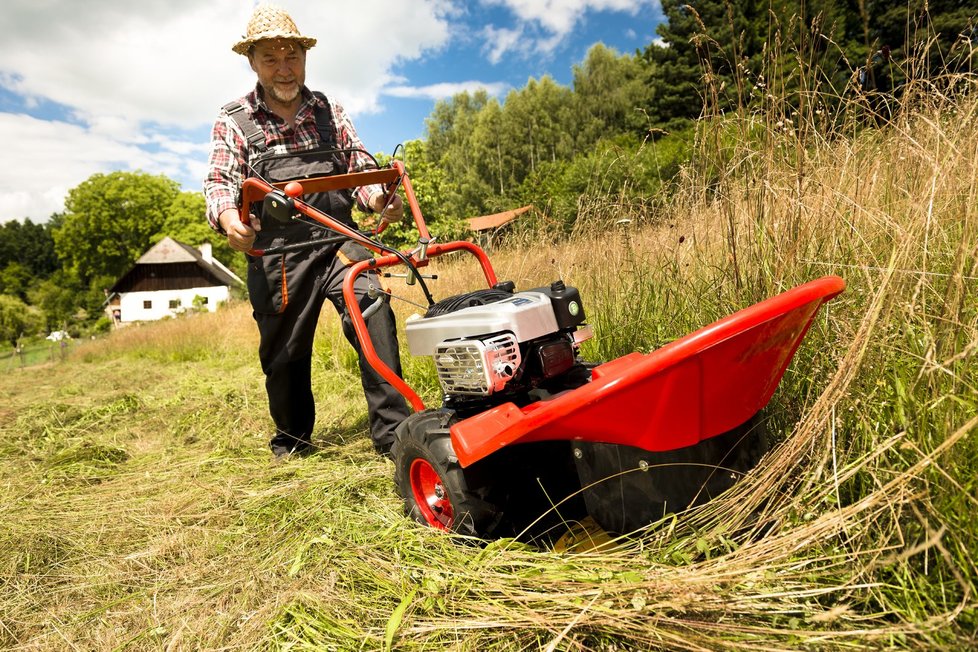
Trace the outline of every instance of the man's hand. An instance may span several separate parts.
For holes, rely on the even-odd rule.
[[[401,197],[395,194],[387,209],[381,214],[383,210],[386,203],[386,196],[382,193],[375,193],[369,198],[368,205],[371,210],[381,215],[381,219],[389,223],[401,220],[404,216],[403,203]]]
[[[238,251],[246,252],[252,249],[257,234],[261,229],[260,220],[253,214],[249,215],[250,226],[245,224],[240,220],[240,215],[237,209],[227,209],[220,214],[219,219],[221,226],[227,234],[228,243],[231,248]]]

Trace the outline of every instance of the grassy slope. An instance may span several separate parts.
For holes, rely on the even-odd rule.
[[[655,225],[613,231],[583,228],[570,244],[527,242],[494,256],[499,273],[525,288],[561,276],[580,287],[599,337],[586,350],[593,359],[650,349],[746,304],[824,273],[840,273],[851,286],[818,320],[777,394],[770,419],[781,443],[743,483],[710,505],[610,551],[560,555],[508,541],[466,546],[404,520],[391,482],[392,466],[372,454],[353,359],[330,317],[324,320],[313,379],[320,392],[317,456],[271,465],[264,447],[268,426],[250,316],[246,307],[124,331],[77,349],[68,363],[9,372],[0,383],[0,646],[18,649],[165,649],[289,647],[293,649],[630,649],[968,647],[974,646],[978,486],[975,481],[978,325],[974,287],[978,276],[978,120],[974,103],[940,113],[926,110],[884,133],[865,133],[851,141],[808,145],[802,162],[791,138],[725,146],[730,167],[705,194],[693,171]],[[448,265],[436,287],[441,296],[473,282],[472,265]],[[428,370],[412,361],[407,372],[429,398],[437,395]],[[628,215],[609,208],[601,224]]]

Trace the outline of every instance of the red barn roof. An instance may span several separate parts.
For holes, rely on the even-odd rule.
[[[515,209],[494,214],[481,216],[467,219],[470,229],[474,231],[483,231],[500,227],[512,221],[517,217],[527,212],[534,207],[532,204]]]

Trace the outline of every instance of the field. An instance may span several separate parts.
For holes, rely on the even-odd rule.
[[[515,236],[492,254],[497,272],[524,289],[560,278],[579,287],[597,336],[584,351],[593,360],[652,349],[759,299],[828,273],[843,276],[849,288],[819,316],[771,404],[768,426],[777,443],[756,469],[720,499],[597,551],[556,552],[524,541],[462,542],[406,520],[391,480],[393,465],[372,453],[354,358],[331,315],[323,316],[313,377],[318,396],[317,455],[273,464],[265,446],[269,429],[255,331],[247,306],[129,329],[73,347],[66,361],[4,371],[0,390],[0,647],[13,650],[142,649],[439,650],[972,649],[978,645],[978,521],[978,296],[978,103],[965,99],[912,101],[884,129],[853,129],[848,137],[825,139],[813,125],[777,129],[746,114],[703,131],[700,163],[689,166],[665,195],[638,216],[628,202],[582,205],[578,228],[569,238],[539,230]],[[433,288],[440,297],[471,287],[474,271],[466,262],[448,262]],[[439,393],[425,361],[409,361],[406,374],[433,401]]]

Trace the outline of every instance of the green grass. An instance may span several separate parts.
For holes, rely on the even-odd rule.
[[[62,349],[58,343],[47,342],[38,344],[26,345],[20,351],[16,351],[12,348],[0,354],[0,371],[9,371],[15,368],[47,363],[60,362],[66,358],[69,352],[67,348]],[[75,343],[69,343],[67,347],[72,347]]]

